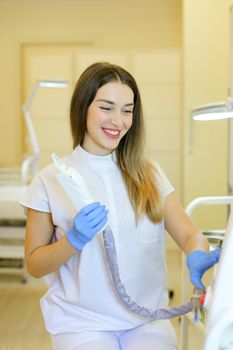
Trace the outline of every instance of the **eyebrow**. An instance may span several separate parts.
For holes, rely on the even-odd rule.
[[[112,105],[115,105],[115,103],[109,100],[103,99],[99,99],[95,101],[100,102],[105,102]],[[129,104],[125,104],[125,106],[134,106],[134,103],[127,103]]]

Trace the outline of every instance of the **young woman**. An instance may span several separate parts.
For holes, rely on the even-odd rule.
[[[218,253],[208,254],[208,242],[186,215],[176,197],[174,189],[158,165],[154,167],[143,155],[144,136],[143,121],[140,95],[134,78],[121,67],[106,63],[95,63],[85,70],[76,85],[71,102],[70,119],[74,149],[71,155],[63,159],[65,163],[75,168],[84,178],[93,197],[93,203],[83,208],[79,213],[75,213],[73,207],[57,180],[55,166],[51,165],[42,170],[30,185],[21,203],[27,210],[27,220],[25,254],[27,268],[30,274],[36,278],[44,277],[49,289],[40,302],[47,330],[51,335],[53,348],[57,350],[155,350],[177,349],[175,333],[169,321],[158,321],[150,322],[128,310],[118,297],[111,279],[106,259],[101,231],[107,221],[112,230],[116,246],[121,279],[129,295],[141,305],[155,310],[168,305],[165,253],[164,230],[166,229],[183,251],[187,253],[191,279],[195,286],[202,288],[201,278],[205,270],[218,261]]]

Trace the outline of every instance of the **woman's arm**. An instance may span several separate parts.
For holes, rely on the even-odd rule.
[[[77,251],[81,251],[86,244],[95,237],[95,236],[104,226],[107,221],[108,210],[106,210],[104,205],[102,205],[97,201],[86,206],[74,217],[72,227],[67,231],[66,235],[54,243],[52,243],[52,237],[54,230],[54,226],[51,218],[51,214],[31,209],[28,209],[28,214],[26,230],[25,251],[25,256],[28,272],[34,277],[38,278],[55,271],[61,266]]]
[[[196,250],[208,251],[208,241],[194,224],[185,212],[183,208],[177,199],[175,192],[173,192],[165,199],[165,211],[164,213],[165,227],[167,231],[176,242],[179,246],[186,254]]]
[[[216,263],[218,262],[220,255],[220,249],[215,249],[217,250],[208,253],[208,240],[204,236],[193,223],[186,213],[177,199],[175,193],[173,192],[166,198],[165,203],[165,228],[177,243],[187,256],[186,259],[187,265],[189,269],[190,277],[192,284],[196,287],[205,290],[205,287],[202,282],[202,277],[205,272]]]
[[[54,226],[51,219],[51,214],[49,213],[39,211],[28,208],[27,223],[26,227],[25,250],[25,257],[27,269],[30,274],[35,278],[39,278],[47,274],[55,271],[67,261],[76,251],[68,242],[66,236],[63,237],[54,243],[52,243],[52,236],[54,232]]]

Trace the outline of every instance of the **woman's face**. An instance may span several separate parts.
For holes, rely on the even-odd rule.
[[[93,101],[90,105],[87,112],[87,129],[84,136],[84,140],[82,146],[84,149],[90,153],[98,155],[105,155],[110,153],[115,149],[116,149],[121,139],[127,132],[130,128],[132,124],[134,101],[134,95],[132,89],[127,85],[120,82],[110,82],[100,87]]]

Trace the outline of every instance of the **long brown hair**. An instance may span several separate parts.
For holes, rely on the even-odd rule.
[[[103,62],[91,64],[81,75],[75,87],[71,101],[70,112],[70,122],[74,149],[78,144],[82,145],[86,130],[87,120],[87,112],[88,108],[94,99],[98,89],[102,86],[113,81],[118,81],[129,86],[132,90],[134,94],[134,99],[133,122],[131,127],[121,140],[116,150],[116,156],[128,193],[130,200],[135,212],[136,223],[141,215],[145,214],[152,222],[157,223],[161,221],[163,216],[161,196],[155,180],[155,172],[156,170],[150,162],[144,158],[144,146],[145,142],[144,127],[140,94],[135,80],[129,72],[119,66]]]

